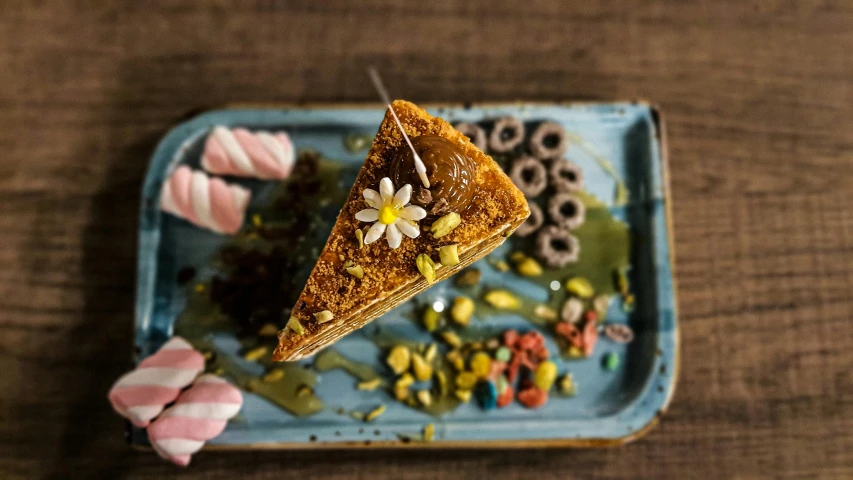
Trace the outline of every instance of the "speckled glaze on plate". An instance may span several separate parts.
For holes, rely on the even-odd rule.
[[[634,102],[607,104],[520,104],[459,106],[435,106],[426,110],[451,122],[476,121],[510,115],[527,120],[552,120],[583,139],[584,147],[573,141],[566,155],[583,168],[587,190],[610,206],[612,214],[629,225],[633,236],[631,248],[631,286],[637,299],[636,308],[629,316],[613,305],[607,317],[631,324],[637,337],[629,346],[612,344],[596,347],[623,355],[621,366],[614,372],[605,371],[599,361],[556,360],[562,370],[571,369],[580,392],[573,398],[554,398],[543,408],[529,411],[516,402],[498,411],[482,411],[472,402],[439,419],[408,408],[381,392],[356,391],[353,380],[342,371],[322,372],[315,393],[326,402],[326,409],[313,416],[298,418],[247,391],[242,413],[207,448],[292,448],[343,447],[364,445],[454,447],[595,446],[628,442],[650,429],[669,404],[678,370],[678,340],[663,126],[657,111],[649,105]],[[139,247],[135,342],[137,361],[150,354],[172,335],[174,321],[186,305],[186,288],[177,284],[177,270],[189,265],[199,268],[199,276],[210,275],[208,261],[227,239],[160,212],[157,205],[161,183],[177,162],[197,167],[204,138],[212,125],[288,130],[297,148],[310,148],[345,164],[354,176],[367,151],[353,153],[344,148],[343,137],[349,133],[373,135],[384,114],[379,106],[311,106],[295,108],[249,108],[217,110],[200,115],[171,129],[156,149],[143,186]],[[405,317],[414,307],[405,303],[372,324],[417,341],[428,341],[428,334]],[[381,357],[375,344],[357,331],[335,345],[350,358],[379,367]],[[631,192],[626,205],[612,206],[616,184],[590,154],[591,149],[610,161]],[[370,425],[336,413],[339,408],[366,411],[384,402],[389,409]],[[502,328],[531,329],[529,322],[511,314],[492,316],[486,321]],[[421,301],[452,298],[455,286],[445,281],[422,294]],[[214,339],[218,348],[241,362],[238,340],[224,335]],[[534,298],[546,296],[519,278],[504,276],[503,281]],[[435,423],[435,442],[401,442],[401,437],[419,438],[424,424]],[[497,279],[498,272],[484,259],[477,264],[486,279]],[[130,433],[131,444],[145,445],[145,432],[133,428]],[[244,179],[239,182],[257,191],[266,188],[262,182]],[[552,352],[558,351],[550,337],[547,344]]]

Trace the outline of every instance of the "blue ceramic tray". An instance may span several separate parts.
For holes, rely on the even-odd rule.
[[[627,223],[632,233],[630,278],[637,308],[629,315],[612,305],[607,319],[630,323],[637,337],[629,346],[600,341],[594,357],[581,361],[556,359],[561,370],[570,369],[579,388],[576,398],[555,398],[538,410],[527,410],[516,402],[503,409],[484,412],[472,402],[438,419],[394,401],[383,391],[356,391],[353,380],[342,371],[321,372],[315,392],[327,404],[324,410],[310,417],[296,417],[248,391],[242,413],[219,437],[210,442],[211,446],[282,448],[359,445],[363,444],[405,446],[402,436],[416,436],[426,423],[435,423],[435,446],[527,446],[538,445],[594,446],[627,442],[648,430],[666,408],[672,394],[678,367],[678,334],[675,308],[665,160],[662,125],[655,109],[642,103],[611,104],[438,106],[427,110],[452,122],[478,121],[510,114],[528,120],[556,120],[576,137],[566,155],[584,169],[587,190],[608,205],[614,217]],[[184,308],[189,289],[176,283],[178,270],[188,265],[198,267],[200,276],[211,275],[209,261],[228,238],[203,231],[158,210],[157,201],[163,180],[178,162],[198,166],[200,152],[209,127],[217,124],[289,131],[297,148],[311,148],[350,167],[352,179],[366,152],[353,153],[344,148],[342,138],[346,133],[373,134],[383,117],[382,107],[325,107],[230,109],[208,112],[181,124],[168,133],[156,149],[144,185],[140,229],[135,341],[138,360],[155,351],[173,332],[174,322]],[[429,341],[429,335],[405,317],[415,308],[406,303],[370,325],[379,325],[414,341]],[[355,332],[334,346],[352,359],[381,367],[380,352],[366,335]],[[216,347],[250,370],[261,366],[241,360],[238,341],[230,335],[215,335]],[[602,169],[596,158],[608,160],[631,193],[624,205],[614,206],[615,178]],[[335,412],[339,409],[367,411],[383,402],[389,409],[370,425]],[[529,322],[509,314],[489,317],[488,321],[502,328],[531,329]],[[453,284],[445,282],[422,294],[421,302],[453,298]],[[601,354],[613,351],[622,357],[621,367],[613,373],[601,367]],[[548,293],[532,291],[522,278],[500,278],[535,298]],[[498,282],[497,273],[488,261],[478,262],[486,281]],[[130,437],[133,444],[145,444],[145,433],[134,429]],[[252,180],[241,182],[258,192],[268,186]],[[548,335],[548,348],[556,353],[557,347]]]

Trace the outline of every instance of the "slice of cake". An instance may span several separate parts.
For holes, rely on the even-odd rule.
[[[426,169],[429,187],[425,186],[415,167],[415,158],[389,110],[381,124],[370,151],[319,258],[294,308],[286,327],[279,334],[279,343],[273,357],[278,361],[292,361],[306,357],[375,319],[407,299],[425,290],[433,283],[449,277],[495,249],[528,217],[530,211],[523,195],[495,162],[443,119],[433,117],[412,103],[395,100],[393,107]]]

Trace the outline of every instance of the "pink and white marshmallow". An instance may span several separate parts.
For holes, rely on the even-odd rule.
[[[119,378],[110,390],[108,397],[114,409],[138,427],[145,427],[162,412],[166,405],[174,401],[183,389],[192,383],[204,369],[205,361],[203,355],[192,347],[187,341],[180,337],[173,337],[153,355],[145,359],[132,371]]]
[[[201,161],[202,167],[210,173],[217,174],[257,178],[265,180],[283,180],[289,176],[295,161],[295,151],[289,136],[283,132],[274,133],[263,131],[251,132],[242,128],[229,129],[222,126],[215,126],[207,138]]]
[[[216,375],[205,374],[200,376],[190,388],[180,395],[175,404],[162,413],[147,429],[149,441],[160,456],[182,466],[189,465],[192,455],[202,448],[206,441],[221,434],[229,420],[239,412],[243,401],[241,391]]]
[[[162,210],[184,219],[198,226],[212,230],[217,233],[230,234],[236,233],[242,225],[245,218],[245,213],[251,198],[251,193],[248,189],[228,183],[218,178],[212,178],[200,171],[195,171],[184,165],[177,168],[163,184],[160,199],[160,206]]]

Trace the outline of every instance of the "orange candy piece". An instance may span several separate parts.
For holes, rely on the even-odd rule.
[[[548,393],[534,386],[530,386],[519,392],[518,397],[518,401],[527,408],[531,408],[531,409],[540,407],[546,403],[548,399]]]

